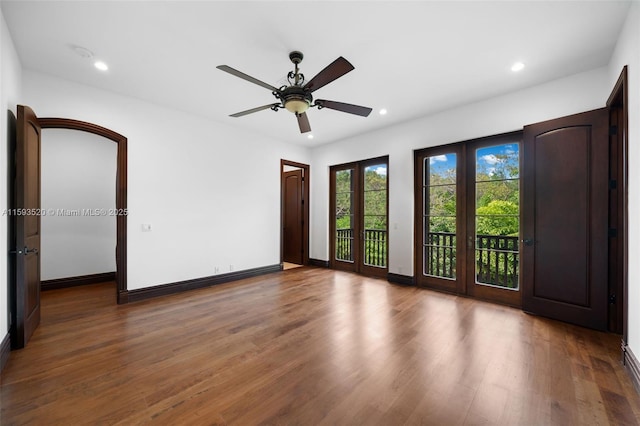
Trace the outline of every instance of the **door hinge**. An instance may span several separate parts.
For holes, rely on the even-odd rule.
[[[609,303],[612,304],[616,304],[616,296],[615,294],[611,294],[609,297]]]
[[[617,229],[609,229],[609,236],[610,238],[614,238],[617,237]]]
[[[609,189],[617,189],[617,180],[610,180],[609,183]]]
[[[609,130],[609,134],[610,136],[617,135],[617,131],[618,129],[616,125],[611,125]]]

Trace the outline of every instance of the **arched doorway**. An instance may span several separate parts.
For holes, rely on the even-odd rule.
[[[59,129],[76,130],[90,133],[110,139],[117,144],[116,192],[116,210],[120,212],[125,212],[127,208],[127,138],[109,129],[94,124],[72,119],[56,118],[37,118],[42,129]],[[116,266],[117,304],[127,303],[127,216],[124,214],[118,214],[116,220]]]

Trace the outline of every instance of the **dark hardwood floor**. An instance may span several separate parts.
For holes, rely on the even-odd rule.
[[[639,424],[640,399],[620,362],[620,337],[528,315],[515,309],[416,288],[396,286],[385,281],[324,269],[304,267],[218,286],[117,307],[113,283],[42,292],[42,323],[25,349],[12,353],[1,379],[0,424],[163,424],[367,424],[394,425],[398,424],[613,425]]]

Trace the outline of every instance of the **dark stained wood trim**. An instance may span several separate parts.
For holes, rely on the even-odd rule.
[[[409,276],[398,274],[392,273],[388,273],[387,276],[387,280],[392,283],[397,284],[409,286],[413,286],[415,285],[415,281],[413,276]]]
[[[628,68],[625,64],[607,101],[606,105],[610,112],[614,109],[619,109],[622,115],[618,122],[623,124],[618,129],[619,140],[618,165],[618,173],[617,192],[619,197],[618,204],[618,230],[617,235],[618,241],[617,248],[619,259],[617,265],[610,265],[610,268],[616,268],[620,276],[617,288],[618,294],[622,296],[622,300],[618,300],[616,304],[618,310],[622,306],[622,312],[616,312],[615,318],[621,318],[622,323],[616,327],[618,332],[622,331],[624,343],[628,342],[628,167],[628,110],[629,106],[628,97]]]
[[[116,272],[105,272],[107,273],[102,273],[71,277],[47,280],[41,281],[41,289],[42,291],[86,285],[108,282],[116,280]]]
[[[389,165],[389,155],[330,166],[330,173],[329,192],[330,202],[329,211],[330,215],[329,220],[329,267],[333,269],[354,272],[369,276],[386,278],[389,269],[388,264],[388,248],[385,268],[375,267],[370,267],[364,264],[364,254],[361,246],[364,227],[363,215],[364,209],[364,169],[369,166],[384,163],[387,167],[386,193],[387,237],[389,233],[389,178],[390,174]],[[335,216],[336,208],[335,202],[336,182],[336,175],[338,171],[353,169],[353,196],[356,200],[352,200],[354,208],[353,212],[354,220],[354,243],[352,247],[353,262],[339,261],[335,258],[336,244],[335,238],[336,232],[336,220]]]
[[[454,144],[450,144],[421,149],[414,151],[414,279],[417,286],[457,294],[467,294],[466,262],[467,250],[459,250],[456,260],[456,267],[457,275],[456,279],[441,278],[433,276],[424,276],[423,271],[423,261],[422,257],[423,249],[422,236],[424,231],[423,214],[422,210],[424,201],[423,186],[424,158],[444,154],[455,153],[457,157],[456,172],[456,180],[457,192],[456,196],[457,218],[457,227],[456,246],[461,247],[467,247],[466,240],[466,201],[466,171],[465,167],[466,147],[466,142],[459,142]]]
[[[622,344],[623,358],[623,362],[629,374],[637,392],[640,393],[640,362],[632,351],[627,344],[623,340]]]
[[[312,258],[310,258],[309,261],[309,265],[312,266],[320,267],[325,268],[329,268],[330,266],[330,262],[328,261]]]
[[[386,182],[386,226],[387,240],[385,267],[368,266],[364,263],[365,255],[363,246],[365,241],[360,240],[358,264],[358,268],[360,273],[367,276],[386,278],[389,270],[389,227],[389,192],[391,171],[389,167],[389,155],[379,157],[360,161],[359,160],[358,164],[356,177],[358,181],[358,186],[359,192],[357,196],[359,205],[359,213],[356,221],[362,237],[364,240],[365,221],[364,223],[365,205],[365,199],[364,195],[365,187],[365,171],[367,167],[384,163],[387,169]]]
[[[126,291],[126,297],[123,297],[124,303],[136,302],[152,298],[179,293],[191,290],[208,287],[215,285],[239,280],[282,271],[282,266],[278,264],[223,274],[161,285],[145,288]]]
[[[127,152],[127,138],[116,132],[98,125],[77,120],[60,118],[39,118],[38,121],[42,129],[48,129],[52,128],[84,131],[90,133],[105,137],[117,143],[116,196],[116,209],[120,212],[126,212],[127,208],[127,169],[128,165]],[[121,214],[116,217],[116,231],[117,235],[116,256],[116,267],[117,299],[119,304],[128,303],[122,298],[127,290],[127,218],[126,214]]]
[[[310,232],[309,228],[310,224],[310,166],[306,164],[281,159],[280,165],[281,181],[281,205],[280,254],[281,262],[283,258],[283,237],[284,215],[284,189],[282,186],[282,177],[284,173],[284,166],[289,166],[303,169],[303,218],[304,222],[303,227],[303,265],[310,265],[309,252],[309,236]]]
[[[466,141],[465,159],[467,168],[465,172],[466,206],[466,241],[471,237],[475,241],[476,229],[476,169],[477,165],[476,150],[491,146],[518,143],[520,152],[519,158],[520,176],[520,196],[522,196],[523,144],[523,130],[512,132]],[[514,290],[485,285],[476,284],[475,267],[476,269],[475,242],[471,245],[467,244],[467,251],[465,268],[466,274],[466,294],[479,299],[502,304],[519,308],[522,306],[522,270],[519,271],[520,281],[519,290]],[[523,223],[525,213],[524,209],[520,208],[520,223]],[[522,206],[522,198],[519,205]],[[520,248],[520,256],[522,251]]]
[[[336,243],[335,239],[336,233],[336,219],[335,215],[336,209],[335,193],[336,191],[336,172],[343,170],[352,169],[355,176],[358,176],[357,162],[353,162],[343,164],[330,166],[329,198],[329,267],[333,269],[353,272],[357,272],[356,262],[350,263],[336,260],[335,256],[336,250]],[[353,194],[359,193],[358,187],[359,183],[359,179],[352,177],[355,181],[353,183]],[[354,208],[353,215],[357,218],[359,214],[359,203],[353,202]],[[355,243],[353,249],[353,255],[354,259],[358,258],[357,252],[357,246]]]
[[[9,301],[8,305],[10,342],[13,338],[13,344],[18,340],[17,301],[17,262],[14,254],[9,254],[7,264],[7,284],[8,290],[7,294]],[[7,110],[7,159],[16,159],[17,150],[17,118],[11,110]],[[13,209],[17,208],[16,201],[15,185],[17,176],[17,168],[16,161],[7,161],[7,208]],[[17,235],[16,216],[6,215],[7,222],[7,253],[9,253],[17,247]]]
[[[9,358],[10,354],[11,347],[10,338],[10,333],[6,333],[0,344],[0,374],[5,366]]]

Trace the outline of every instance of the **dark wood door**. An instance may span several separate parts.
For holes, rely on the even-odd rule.
[[[360,237],[359,246],[360,246],[358,264],[359,272],[366,275],[386,278],[388,273],[388,157],[384,157],[360,162],[358,168],[359,190],[358,199],[359,207],[358,224],[357,229]]]
[[[18,106],[17,123],[15,199],[15,207],[14,211],[16,235],[15,262],[16,279],[15,290],[16,303],[15,326],[15,337],[14,348],[24,347],[40,322],[40,183],[41,145],[41,129],[35,114],[31,109],[25,106]]]
[[[333,166],[330,170],[331,179],[330,184],[330,267],[337,269],[361,273],[372,276],[386,277],[388,272],[388,156],[358,162]]]
[[[358,264],[360,257],[359,219],[360,209],[357,173],[358,163],[351,163],[331,167],[330,174],[330,263],[331,268],[353,272],[359,272]]]
[[[298,264],[304,264],[303,241],[303,229],[304,225],[303,218],[303,173],[302,169],[298,169],[282,173],[283,203],[283,261]]]
[[[523,309],[532,313],[592,328],[604,330],[607,326],[608,214],[608,114],[606,108],[526,126],[524,130],[523,201]]]
[[[466,271],[465,264],[466,255],[472,248],[473,241],[466,243],[465,160],[466,147],[462,144],[431,148],[415,152],[415,210],[416,224],[415,228],[416,278],[417,285],[457,293],[465,294]]]

